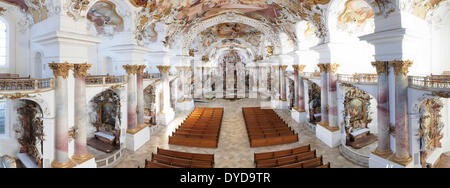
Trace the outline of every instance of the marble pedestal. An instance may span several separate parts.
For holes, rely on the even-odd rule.
[[[307,117],[307,113],[305,112],[300,112],[295,109],[292,109],[291,112],[291,116],[294,120],[295,121],[298,123],[302,124],[306,122]]]
[[[278,100],[276,99],[272,99],[271,101],[272,105],[272,108],[275,109],[288,109],[289,105],[287,101]]]
[[[319,124],[317,124],[316,129],[316,137],[328,146],[332,148],[336,147],[340,145],[340,134],[339,130],[335,131],[331,131],[328,129]]]
[[[190,111],[194,109],[195,108],[194,101],[192,100],[185,100],[181,102],[178,102],[176,105],[176,110],[179,111]]]
[[[145,126],[145,128],[143,128],[137,132],[133,134],[127,132],[126,139],[126,145],[127,149],[134,152],[136,151],[148,141],[149,141],[150,137],[150,131],[148,126]]]
[[[393,155],[390,156],[386,159],[372,153],[370,156],[369,161],[369,168],[414,168],[414,165],[412,160],[407,166],[404,166],[389,160],[389,158],[393,156]]]
[[[170,108],[164,112],[164,114],[159,113],[157,119],[157,124],[167,126],[173,119],[174,121],[175,115],[175,113],[173,109],[171,108]]]
[[[86,161],[81,163],[82,164],[78,164],[73,168],[97,168],[97,162],[96,164],[95,159],[94,157]]]

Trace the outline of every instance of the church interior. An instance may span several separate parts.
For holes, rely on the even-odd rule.
[[[450,168],[450,1],[446,0],[0,0],[0,168]]]

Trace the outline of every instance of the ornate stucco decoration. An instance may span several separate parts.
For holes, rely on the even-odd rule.
[[[370,4],[374,7],[375,14],[377,15],[381,15],[385,17],[387,17],[392,13],[396,11],[396,7],[395,3],[391,0],[366,0],[367,2],[372,1]]]
[[[394,60],[389,62],[389,66],[393,66],[394,68],[395,75],[397,75],[397,76],[402,74],[406,77],[409,71],[409,67],[412,66],[413,62],[411,61],[406,61]]]
[[[74,64],[74,77],[86,77],[87,75],[87,70],[93,65],[89,64],[85,63],[86,64]]]
[[[306,65],[292,65],[292,66],[294,70],[295,71],[299,72],[303,72],[306,67]]]
[[[68,77],[69,71],[70,70],[74,67],[74,65],[66,62],[67,63],[58,63],[52,62],[54,63],[50,63],[49,66],[53,71],[53,73],[56,79],[59,76],[63,77],[65,80]]]
[[[0,7],[0,16],[4,16],[7,11],[7,9],[3,7]]]
[[[122,67],[124,68],[128,75],[132,75],[137,74],[139,67],[139,65],[123,65]]]
[[[168,73],[170,70],[171,66],[157,66],[158,70],[162,73]]]
[[[266,47],[267,53],[266,57],[270,57],[274,55],[274,47],[272,46],[268,46]]]
[[[424,100],[422,103],[419,110],[420,117],[419,124],[420,122],[419,135],[420,141],[421,161],[423,166],[427,165],[426,164],[426,159],[435,149],[443,147],[441,141],[444,136],[442,132],[444,128],[444,124],[441,120],[441,111],[443,107],[441,100],[434,98]]]
[[[86,11],[90,2],[89,0],[68,0],[65,5],[64,7],[68,16],[73,18],[74,20],[78,20],[83,17],[82,14],[83,13]]]
[[[387,74],[388,72],[388,62],[384,61],[375,61],[377,62],[372,62],[372,64],[376,69],[378,75],[382,74],[383,73]]]

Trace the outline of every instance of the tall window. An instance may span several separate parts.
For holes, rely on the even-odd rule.
[[[6,106],[7,106],[5,101],[0,101],[0,135],[2,135],[6,134],[6,125],[5,127],[6,121],[5,121],[6,119]]]
[[[6,66],[7,64],[7,43],[8,39],[7,32],[7,27],[6,23],[2,20],[0,18],[0,67]]]

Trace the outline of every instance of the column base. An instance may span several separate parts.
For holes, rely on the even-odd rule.
[[[74,168],[76,165],[73,161],[69,159],[67,162],[59,163],[55,161],[52,162],[51,165],[52,168]]]
[[[249,92],[249,98],[255,99],[258,98],[258,92],[256,91],[252,91],[254,92]]]
[[[158,124],[166,126],[173,120],[174,120],[175,116],[175,113],[172,108],[168,108],[170,109],[168,110],[163,113],[158,113],[157,121],[157,125]]]
[[[294,120],[295,121],[298,123],[302,124],[306,122],[306,118],[307,118],[306,116],[307,114],[305,110],[299,110],[295,108],[294,107],[291,111],[291,116]]]
[[[72,156],[72,160],[76,163],[76,166],[73,168],[97,168],[97,163],[95,162],[95,158],[94,156],[90,154],[82,155],[76,155],[76,154]]]
[[[414,166],[412,162],[407,163],[409,164],[403,165],[392,161],[393,155],[391,155],[387,157],[383,157],[378,155],[374,153],[373,152],[370,156],[369,161],[369,168],[413,168]]]
[[[185,99],[186,100],[180,101],[176,104],[176,110],[179,111],[190,111],[194,109],[195,107],[194,102],[193,100]]]
[[[341,143],[340,138],[340,134],[339,129],[335,130],[330,129],[327,125],[323,125],[323,123],[318,123],[316,127],[316,137],[323,142],[328,146],[332,148],[339,146]]]
[[[126,141],[126,148],[131,151],[136,151],[148,141],[149,141],[150,137],[150,131],[148,126],[144,125],[138,125],[139,128],[138,128],[134,130],[127,130]]]
[[[289,107],[289,105],[287,101],[277,100],[278,99],[273,99],[271,100],[272,106],[272,108],[275,109],[288,109]]]

